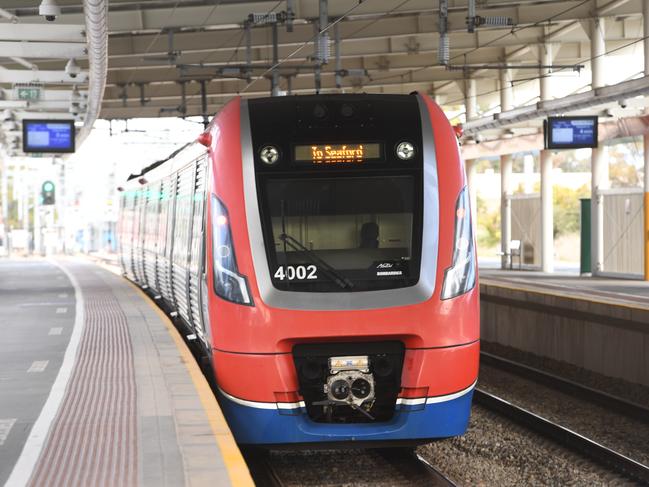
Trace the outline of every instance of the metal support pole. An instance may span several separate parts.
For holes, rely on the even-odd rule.
[[[604,60],[605,56],[605,46],[604,31],[605,23],[603,18],[590,19],[591,62],[592,82],[592,88],[594,89],[604,86],[605,82],[605,64]]]
[[[178,111],[182,114],[183,118],[185,116],[187,112],[186,93],[186,81],[182,81],[180,82],[181,92],[181,102]]]
[[[206,84],[206,80],[200,80],[201,94],[201,109],[203,120],[203,124],[206,129],[208,124],[207,105],[207,97]]]
[[[40,203],[40,182],[34,183],[33,194],[34,201],[33,208],[33,218],[34,228],[33,232],[34,252],[35,255],[42,255],[42,239],[41,226]]]
[[[470,201],[471,209],[471,214],[474,230],[477,225],[477,199],[476,176],[476,159],[465,161],[466,173],[467,179],[467,183],[469,190]]]
[[[448,0],[439,0],[438,31],[439,29],[438,54],[438,63],[441,65],[446,65],[449,63],[450,49],[450,45],[448,33]]]
[[[511,197],[512,191],[511,187],[512,165],[512,155],[500,155],[501,175],[501,250],[502,254],[501,265],[502,270],[507,268],[511,258],[511,250],[510,246],[511,238]]]
[[[553,198],[552,161],[551,152],[547,150],[540,150],[541,202],[541,263],[543,272],[554,272],[554,246],[553,223]],[[550,70],[547,68],[541,68],[539,73],[540,77],[540,98],[541,102],[551,99],[551,85]],[[539,46],[540,52],[540,64],[547,66],[552,65],[552,48],[551,44],[544,43]]]
[[[554,249],[553,226],[553,192],[552,169],[552,161],[551,152],[543,149],[540,154],[541,190],[541,244],[541,252],[542,268],[543,272],[554,272],[554,257],[553,253]]]
[[[649,134],[645,134],[643,138],[644,156],[644,228],[643,237],[644,259],[644,279],[649,282]],[[645,76],[649,76],[649,1],[643,1],[643,29],[644,39],[643,43],[644,47],[644,70]]]
[[[475,160],[467,160],[466,163],[467,183],[469,190],[472,218],[474,227],[477,226],[477,191],[475,177],[476,171]],[[477,117],[477,104],[476,83],[476,79],[467,78],[465,81],[465,117],[468,122]]]
[[[328,0],[319,0],[319,40],[319,63],[326,64],[329,62],[330,53],[329,48],[330,48],[329,41],[329,32],[322,32],[328,27],[329,23],[328,4]]]
[[[29,185],[28,181],[30,181],[30,168],[27,166],[22,166],[18,177],[14,178],[14,187],[19,180],[20,196],[19,203],[19,213],[23,227],[27,232],[29,229],[29,202],[30,198]]]
[[[591,162],[591,272],[595,275],[604,271],[604,255],[603,240],[604,234],[603,227],[604,223],[603,198],[599,191],[607,185],[605,180],[607,160],[604,148],[592,149]],[[605,64],[604,20],[600,18],[590,20],[591,60],[592,88],[596,89],[604,85]]]
[[[603,244],[604,236],[604,215],[603,196],[600,191],[606,188],[606,177],[607,153],[606,148],[602,147],[597,149],[592,149],[591,184],[591,271],[594,275],[604,271],[604,248]]]
[[[552,65],[553,58],[552,57],[552,45],[547,43],[539,44],[539,63],[543,66],[539,70],[540,94],[540,101],[546,101],[552,98],[551,76],[551,69],[547,67]]]
[[[465,81],[465,116],[467,121],[475,119],[477,115],[477,93],[476,80],[473,78],[466,78]]]
[[[339,22],[334,25],[334,39],[335,61],[335,84],[338,89],[342,88],[342,69],[341,46],[339,26]]]
[[[510,154],[500,156],[501,186],[501,250],[502,254],[501,263],[501,268],[506,270],[511,258],[511,198],[512,190],[511,185],[513,158]],[[513,99],[512,73],[510,69],[505,69],[500,71],[500,98],[501,112],[507,111],[514,108]]]
[[[293,21],[295,17],[295,0],[287,0],[286,5],[287,20],[286,21],[286,28],[287,32],[293,32]]]
[[[501,112],[511,110],[514,106],[513,99],[513,95],[512,76],[511,69],[504,69],[500,71],[500,88]]]
[[[314,69],[315,89],[315,93],[319,95],[321,88],[321,69],[320,65],[316,65]]]
[[[65,185],[66,179],[66,163],[64,159],[59,159],[60,166],[58,173],[58,193],[56,196],[56,209],[57,217],[56,226],[58,233],[57,252],[66,253],[66,246],[67,236],[65,231],[66,213],[66,189]]]
[[[271,25],[272,31],[272,54],[273,60],[272,62],[273,66],[271,72],[271,96],[279,96],[279,78],[278,65],[279,61],[278,48],[278,26],[276,22]]]
[[[246,82],[251,84],[252,58],[252,42],[251,33],[252,27],[250,22],[245,22],[244,26],[245,40],[245,52],[246,74]]]
[[[2,168],[0,192],[1,192],[2,216],[3,225],[2,226],[2,239],[7,257],[10,257],[10,250],[8,236],[9,235],[8,222],[9,215],[8,208],[8,165],[7,155],[2,158]]]

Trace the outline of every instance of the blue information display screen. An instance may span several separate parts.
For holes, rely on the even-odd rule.
[[[576,116],[574,117],[549,117],[546,126],[546,147],[549,149],[566,149],[589,148],[596,148],[598,140],[598,116]]]
[[[28,153],[40,152],[38,153],[53,152],[58,153],[75,151],[75,129],[73,120],[23,120],[23,152]]]

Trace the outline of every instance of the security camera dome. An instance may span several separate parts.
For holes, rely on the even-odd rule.
[[[65,71],[70,77],[74,78],[81,72],[81,68],[80,67],[76,62],[74,58],[71,58],[67,63],[65,67]]]
[[[56,0],[42,0],[42,1],[39,7],[39,15],[44,16],[46,20],[51,22],[55,20],[57,16],[61,15],[61,8],[57,5]]]

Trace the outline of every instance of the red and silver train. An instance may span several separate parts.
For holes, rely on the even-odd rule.
[[[218,113],[198,140],[130,178],[122,194],[119,238],[123,273],[157,297],[199,347],[213,377],[221,406],[238,443],[253,445],[384,443],[419,442],[462,434],[467,426],[479,362],[479,302],[475,248],[466,178],[454,131],[440,108],[425,95],[359,95],[295,96],[231,101]]]

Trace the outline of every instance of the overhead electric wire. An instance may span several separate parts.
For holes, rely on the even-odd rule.
[[[552,21],[557,17],[569,12],[583,5],[592,1],[593,0],[583,0],[578,4],[570,7],[558,13],[554,14],[539,21],[516,28],[516,25],[506,33],[483,44],[460,54],[457,54],[449,59],[449,62],[460,57],[465,57],[470,54],[490,45],[505,38],[516,34],[516,33],[526,29],[542,25]],[[438,63],[437,65],[425,66],[411,70],[406,73],[401,73],[392,75],[388,75],[380,78],[373,79],[373,81],[380,81],[397,78],[405,76],[410,76],[418,72],[434,67],[445,66]]]
[[[580,60],[579,63],[593,62],[591,60],[605,56],[626,48],[643,41],[649,37],[649,36],[644,36],[626,44],[610,50],[602,54]],[[563,71],[568,68],[560,68],[552,73],[512,81],[512,85],[517,84],[523,84],[541,79],[550,77],[557,72]],[[499,93],[506,88],[500,88],[476,94],[476,98],[490,94]],[[448,104],[458,103],[459,102],[464,101],[464,97],[446,102]]]
[[[230,63],[238,53],[245,36],[245,31],[240,32],[236,32],[220,44],[214,48],[211,52],[207,54],[200,60],[198,64],[201,65],[210,57],[216,53],[220,49],[228,44],[233,39],[239,35],[239,39],[236,47],[228,60],[225,64],[230,64]],[[263,18],[266,18],[278,8],[284,0],[279,0],[271,9],[267,11]],[[191,100],[201,95],[199,87],[195,92],[190,95],[186,96],[186,100]]]
[[[364,0],[357,0],[357,3],[342,14],[342,15],[332,22],[329,22],[328,25],[320,30],[308,40],[304,42],[293,51],[286,57],[273,65],[246,85],[240,92],[241,93],[245,92],[258,81],[277,68],[292,58],[309,44],[313,42],[316,38],[326,32],[341,21],[364,3]]]
[[[166,23],[172,18],[174,14],[180,3],[180,0],[177,0],[174,5],[169,15],[165,21],[165,25],[161,28],[158,31],[147,47],[142,55],[143,57],[147,55],[153,46],[157,41],[161,35],[164,30],[168,27]],[[140,66],[136,66],[134,70],[130,74],[125,84],[127,87],[132,81]]]
[[[451,61],[460,57],[464,57],[480,49],[488,46],[520,31],[534,27],[537,27],[550,22],[556,18],[565,14],[587,3],[591,3],[593,0],[583,0],[578,4],[574,5],[558,13],[536,22],[518,27],[514,26],[510,29],[510,31],[503,35],[486,42],[481,45],[471,49],[469,51],[453,56],[448,60]]]
[[[147,47],[142,55],[143,58],[148,55],[150,51],[165,30],[169,28],[169,22],[175,13],[182,0],[177,0],[174,5],[169,15],[165,21],[165,25],[161,28],[158,31]],[[209,13],[198,27],[199,29],[205,26],[216,10],[221,5],[224,0],[216,0],[215,3]],[[136,66],[134,70],[131,72],[129,77],[125,84],[127,87],[132,81],[140,66]],[[158,92],[160,88],[159,86],[153,88],[153,92],[149,96],[155,96]]]

